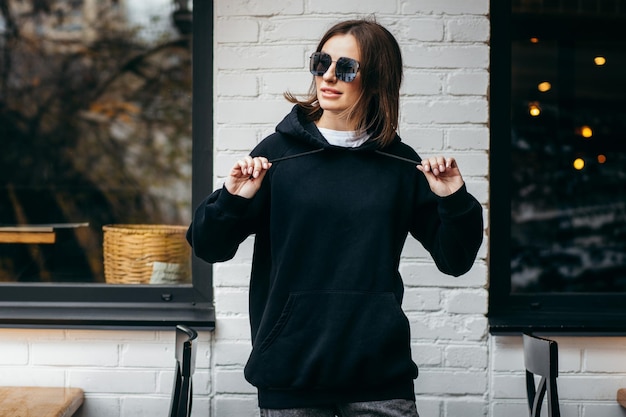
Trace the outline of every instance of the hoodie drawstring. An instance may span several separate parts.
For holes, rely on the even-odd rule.
[[[422,162],[406,158],[396,155],[389,153],[383,152],[379,150],[375,150],[374,152],[388,157],[400,160],[406,162],[411,163],[415,165],[418,165]]]
[[[324,148],[321,148],[310,151],[300,153],[286,156],[273,159],[268,162],[274,163],[290,159],[306,156],[324,151]],[[375,150],[374,152],[381,155],[396,159],[416,165],[419,165],[421,161],[414,160],[389,153],[383,152],[379,150]]]
[[[269,161],[271,163],[279,162],[282,161],[290,159],[296,158],[313,154],[321,152],[325,149],[322,148],[314,150],[305,152],[286,156],[277,158]]]

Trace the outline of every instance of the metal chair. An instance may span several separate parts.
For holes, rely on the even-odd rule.
[[[176,364],[173,388],[171,400],[169,417],[189,417],[191,413],[192,403],[192,379],[195,369],[196,356],[195,343],[197,336],[196,331],[184,325],[176,325],[176,331],[175,350]]]
[[[524,360],[526,371],[526,386],[530,417],[540,417],[544,398],[547,393],[547,408],[549,417],[560,417],[557,386],[558,366],[558,346],[555,341],[538,337],[528,334],[523,334]],[[535,375],[541,376],[538,385],[535,385]]]

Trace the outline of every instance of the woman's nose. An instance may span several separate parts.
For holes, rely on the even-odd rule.
[[[326,72],[324,73],[323,78],[326,81],[336,81],[336,75],[335,70],[336,64],[335,62],[331,62],[331,64]]]

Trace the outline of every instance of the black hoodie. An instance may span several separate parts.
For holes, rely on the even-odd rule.
[[[250,320],[253,349],[245,369],[246,379],[258,388],[260,408],[292,408],[327,405],[335,403],[397,399],[414,399],[413,379],[417,377],[417,368],[411,358],[409,323],[401,308],[403,285],[398,269],[402,250],[408,232],[427,248],[441,272],[456,276],[463,274],[471,268],[482,240],[483,229],[481,205],[463,188],[452,195],[441,199],[432,193],[423,175],[415,166],[420,159],[416,152],[397,138],[382,150],[373,141],[356,148],[343,148],[329,145],[312,122],[307,122],[296,106],[277,128],[252,151],[251,156],[264,156],[274,162],[255,197],[248,199],[232,195],[224,188],[213,192],[197,209],[187,235],[196,255],[210,263],[231,260],[242,241],[254,233],[255,239],[250,288]]]

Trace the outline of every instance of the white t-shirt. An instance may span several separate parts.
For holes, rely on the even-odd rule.
[[[363,144],[369,139],[370,135],[366,132],[357,136],[357,131],[340,131],[318,127],[318,129],[327,141],[329,144],[341,147],[357,147]]]

